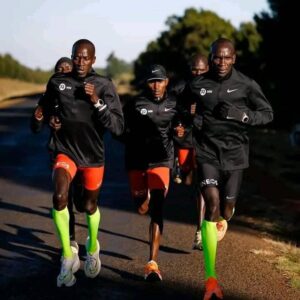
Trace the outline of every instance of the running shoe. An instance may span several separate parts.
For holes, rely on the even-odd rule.
[[[176,175],[173,180],[176,184],[181,184],[182,183],[182,179],[179,174],[176,174]]]
[[[144,279],[147,281],[155,282],[156,281],[162,281],[162,277],[157,264],[153,259],[146,264],[144,272]]]
[[[202,239],[201,230],[197,231],[196,231],[193,245],[193,249],[196,250],[203,250],[202,243]]]
[[[214,277],[210,277],[206,280],[205,285],[205,292],[203,300],[207,300],[214,299],[214,294],[217,298],[218,299],[223,299],[223,294],[221,288],[218,283],[216,279]]]
[[[76,279],[74,275],[74,273],[76,273],[80,267],[80,262],[78,254],[78,244],[77,247],[71,246],[71,249],[73,253],[73,257],[71,258],[67,258],[61,257],[61,269],[59,274],[57,278],[57,286],[61,288],[64,284],[67,288],[72,286],[76,283]]]
[[[94,278],[100,273],[101,267],[101,262],[99,257],[100,247],[98,240],[97,243],[97,250],[92,254],[90,254],[87,250],[86,260],[84,264],[84,271],[86,276],[90,278]],[[86,244],[86,250],[88,247],[89,239],[88,237]]]
[[[216,223],[217,231],[217,240],[220,241],[223,239],[226,233],[228,226],[227,220],[223,219],[221,220]]]
[[[75,248],[71,250],[74,251],[72,252],[77,251],[78,254],[79,252],[79,248],[78,244],[75,240],[71,240],[70,243],[71,249],[72,247]]]

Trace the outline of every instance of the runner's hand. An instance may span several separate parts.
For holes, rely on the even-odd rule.
[[[91,83],[84,83],[84,89],[86,94],[89,95],[92,103],[95,104],[98,102],[99,96],[96,94],[95,85]]]
[[[180,125],[179,123],[179,125],[174,128],[174,129],[178,138],[179,136],[180,138],[184,136],[185,129],[184,128],[181,123]]]
[[[215,111],[221,118],[230,120],[234,120],[245,123],[248,122],[249,118],[244,111],[242,111],[227,101],[222,101],[215,107]]]
[[[190,112],[192,116],[193,115],[196,113],[196,103],[193,103],[190,108]]]
[[[42,121],[44,117],[43,116],[43,110],[42,106],[38,105],[35,110],[34,112],[34,116],[37,121]]]
[[[58,131],[61,127],[61,123],[58,117],[56,116],[51,116],[49,122],[49,126],[52,128],[56,131]]]

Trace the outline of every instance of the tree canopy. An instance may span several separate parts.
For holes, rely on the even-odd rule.
[[[26,81],[38,83],[44,83],[48,80],[52,73],[51,71],[43,71],[39,69],[35,70],[26,67],[21,64],[10,55],[8,54],[4,54],[6,55],[0,55],[0,77],[7,77],[16,79],[20,79]]]
[[[191,55],[199,52],[208,56],[210,44],[216,39],[220,37],[226,37],[232,39],[234,36],[236,31],[230,22],[221,18],[215,13],[211,11],[197,10],[194,8],[187,8],[182,16],[172,16],[167,19],[166,24],[168,28],[167,30],[161,33],[157,40],[149,43],[145,52],[141,53],[135,62],[134,71],[138,82],[142,78],[145,67],[150,64],[157,63],[164,65],[169,72],[183,77],[187,71],[187,64]]]
[[[108,57],[106,60],[107,61],[107,65],[105,69],[105,72],[108,77],[114,78],[119,75],[124,73],[128,73],[132,72],[132,64],[128,63],[121,59],[120,59],[115,56],[114,52],[112,52]]]

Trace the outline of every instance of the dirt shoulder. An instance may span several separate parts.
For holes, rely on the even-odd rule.
[[[0,78],[0,103],[1,103],[7,99],[25,96],[42,93],[45,91],[45,84],[37,84],[18,80],[7,78]]]

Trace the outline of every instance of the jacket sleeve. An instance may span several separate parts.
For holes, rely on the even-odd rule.
[[[113,84],[111,81],[108,81],[106,85],[102,89],[100,97],[104,102],[104,106],[99,108],[95,108],[97,118],[105,128],[109,130],[113,134],[117,136],[121,135],[124,130],[124,118],[121,103],[119,97]]]
[[[199,106],[199,101],[197,101],[197,97],[192,91],[191,83],[186,85],[184,89],[178,98],[177,108],[179,117],[183,124],[185,124],[189,126],[191,125],[195,126],[197,130],[201,130],[202,126],[203,119],[200,107]],[[194,115],[193,116],[190,111],[191,109],[191,105],[196,102],[196,111]]]
[[[38,102],[38,105],[42,107],[43,111],[44,121],[44,123],[48,124],[50,116],[54,114],[54,107],[56,102],[57,97],[55,93],[55,89],[54,89],[52,80],[51,78],[48,82],[45,93],[42,95]]]
[[[123,143],[126,143],[129,137],[131,132],[132,122],[134,122],[134,116],[133,112],[134,110],[134,106],[135,98],[129,100],[124,104],[123,108],[124,120],[124,129],[121,135],[117,136],[113,135],[114,138]]]
[[[273,119],[273,112],[272,108],[270,104],[263,93],[259,85],[253,80],[252,80],[249,87],[248,104],[249,110],[245,111],[249,118],[249,120],[246,124],[253,125],[263,125],[268,123],[272,121]]]

